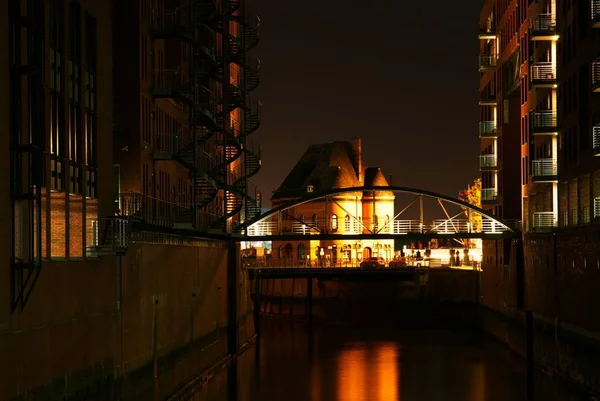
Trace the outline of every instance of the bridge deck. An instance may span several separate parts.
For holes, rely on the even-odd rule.
[[[416,275],[427,275],[430,269],[408,269],[404,268],[392,269],[389,268],[368,270],[355,267],[341,268],[317,268],[287,267],[269,267],[267,268],[248,268],[249,278],[254,280],[257,270],[260,278],[279,278],[284,279],[299,278],[352,279],[381,279],[392,278],[396,281],[407,281],[414,280]]]

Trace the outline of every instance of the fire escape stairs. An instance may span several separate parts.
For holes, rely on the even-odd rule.
[[[250,92],[254,90],[259,86],[260,82],[260,77],[259,73],[260,65],[260,59],[254,58],[254,62],[250,63],[246,63],[244,66],[244,83],[246,91]]]
[[[253,133],[260,127],[261,121],[261,103],[257,101],[257,104],[255,108],[249,106],[245,107],[244,110],[245,126],[244,124],[245,131],[245,135],[249,135]]]

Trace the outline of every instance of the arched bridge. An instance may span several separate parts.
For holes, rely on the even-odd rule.
[[[248,241],[285,241],[305,239],[307,235],[316,240],[346,240],[407,238],[424,240],[437,238],[460,239],[478,238],[487,239],[517,238],[521,237],[520,222],[503,220],[480,208],[455,198],[425,190],[394,186],[372,186],[343,188],[317,193],[308,193],[304,197],[283,202],[244,227],[244,234]]]

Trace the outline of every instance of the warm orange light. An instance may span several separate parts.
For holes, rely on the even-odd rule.
[[[399,401],[399,391],[400,381],[398,365],[398,349],[396,344],[386,344],[380,346],[377,350],[377,364],[376,368],[378,379],[378,401]]]
[[[338,385],[337,398],[341,401],[362,401],[367,400],[365,381],[367,372],[366,367],[366,353],[365,349],[351,349],[342,351],[339,356],[338,377]]]

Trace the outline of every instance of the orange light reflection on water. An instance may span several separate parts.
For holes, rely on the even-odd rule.
[[[338,373],[338,381],[337,400],[342,401],[400,401],[399,391],[400,379],[398,361],[399,349],[395,343],[380,343],[367,346],[362,345],[354,348],[342,351],[339,356],[337,369]]]

